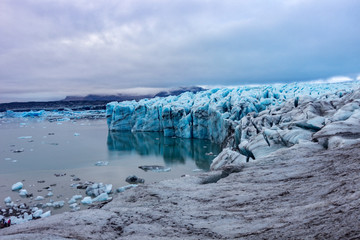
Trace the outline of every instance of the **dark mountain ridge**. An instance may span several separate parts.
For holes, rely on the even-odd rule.
[[[172,95],[178,96],[182,93],[187,92],[192,92],[194,93],[205,90],[207,90],[203,88],[195,86],[191,87],[182,87],[175,89],[171,89],[167,91],[162,91],[158,93],[154,94],[134,95],[129,94],[107,95],[103,95],[91,94],[84,96],[68,96],[64,99],[57,101],[42,101],[18,102],[4,103],[0,104],[0,113],[8,110],[17,111],[21,111],[54,110],[63,110],[67,108],[78,111],[85,110],[105,110],[107,102],[116,101],[120,102],[122,101],[141,100],[139,99],[158,97],[164,97]]]

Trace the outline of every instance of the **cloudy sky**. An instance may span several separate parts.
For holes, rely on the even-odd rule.
[[[0,0],[0,102],[61,99],[68,95],[95,93],[119,93],[124,91],[140,93],[165,88],[195,85],[232,85],[255,84],[334,79],[359,79],[360,69],[360,0],[223,0],[103,0]]]

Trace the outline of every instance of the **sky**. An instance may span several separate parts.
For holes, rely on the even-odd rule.
[[[360,79],[360,1],[355,0],[214,0],[17,0],[0,0],[0,102],[58,100],[70,95],[132,93],[141,94],[182,86],[231,86],[249,84],[263,84],[311,81],[323,81],[328,82],[347,79]]]

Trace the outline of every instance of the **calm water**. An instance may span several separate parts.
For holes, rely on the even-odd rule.
[[[11,192],[11,185],[22,180],[26,189],[35,196],[46,196],[48,191],[43,188],[56,184],[52,188],[54,195],[51,199],[55,201],[64,200],[65,202],[75,194],[85,195],[84,190],[79,190],[69,186],[74,183],[74,175],[84,181],[102,182],[108,184],[113,184],[113,189],[126,185],[125,178],[131,174],[145,179],[145,183],[149,183],[179,177],[185,174],[193,175],[200,170],[207,171],[214,156],[220,152],[220,147],[206,140],[170,138],[163,137],[161,133],[108,132],[105,120],[89,120],[58,122],[38,121],[31,119],[14,119],[10,120],[0,119],[0,206],[4,207],[3,199],[10,195],[13,201],[25,202],[31,205],[36,203],[28,199],[20,198],[17,192]],[[141,165],[159,165],[171,167],[171,171],[161,173],[145,172],[137,167]],[[97,161],[106,161],[110,163],[106,166],[94,166]],[[56,210],[51,209],[53,213],[69,210],[66,206],[62,209]],[[57,178],[55,174],[65,175]],[[42,203],[50,201],[46,198]],[[22,152],[13,152],[18,150]]]

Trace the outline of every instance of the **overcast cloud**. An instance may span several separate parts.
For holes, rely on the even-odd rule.
[[[301,81],[341,78],[357,79],[360,72],[360,0],[274,0],[270,1],[250,0],[217,1],[203,0],[121,0],[93,1],[87,0],[1,0],[0,8],[0,102],[36,100],[51,100],[63,98],[67,95],[95,93],[107,93],[112,94],[133,89],[136,93],[170,87],[196,85],[235,85]]]

